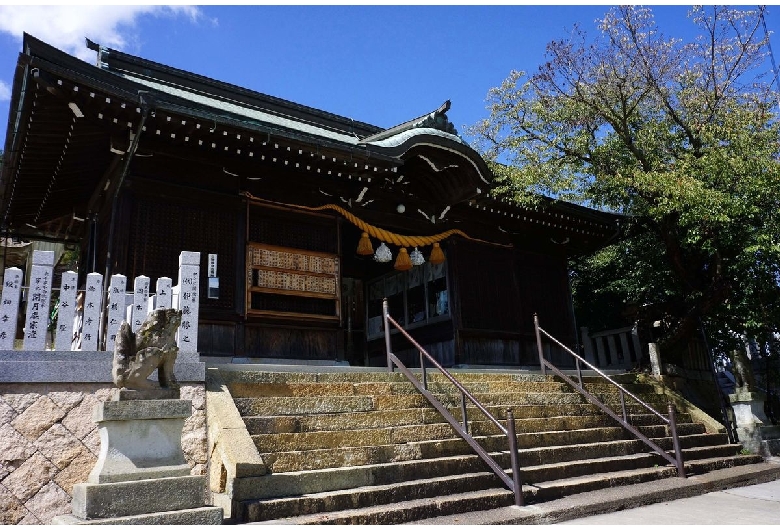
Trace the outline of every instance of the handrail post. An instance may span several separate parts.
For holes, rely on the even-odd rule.
[[[581,388],[583,387],[582,376],[581,367],[580,362],[578,358],[575,358],[576,363],[576,367],[578,379],[579,387]]]
[[[622,389],[620,389],[620,399],[622,411],[623,418],[626,423],[628,423],[628,420],[626,407],[624,393]]]
[[[383,317],[385,336],[385,341],[387,358],[387,362],[388,372],[393,372],[393,364],[391,360],[391,349],[390,328],[390,324],[388,318],[389,314],[388,309],[388,299],[384,297],[382,305]]]
[[[461,392],[461,402],[462,418],[462,422],[464,431],[468,432],[468,426],[467,411],[466,398],[465,393]]]
[[[544,363],[543,350],[540,332],[539,328],[539,324],[538,315],[534,313],[534,323],[537,345],[538,351],[541,370],[542,375],[546,375],[546,368]]]
[[[515,419],[511,409],[507,409],[507,435],[509,443],[510,456],[512,471],[512,475],[514,490],[515,505],[520,506],[524,505],[522,490],[522,482],[520,478],[519,461],[515,423]]]
[[[420,365],[422,372],[423,384],[423,388],[427,390],[428,389],[427,378],[427,374],[425,365],[425,361],[422,350],[417,350],[419,351]]]
[[[674,404],[670,403],[668,405],[669,421],[677,465],[678,475],[681,478],[686,478],[680,443],[677,432],[676,419],[676,412]]]

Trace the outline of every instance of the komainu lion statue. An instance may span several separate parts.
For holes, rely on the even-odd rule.
[[[751,363],[744,350],[737,349],[732,352],[732,367],[735,380],[735,391],[744,392],[753,392],[755,389],[755,381]]]
[[[116,338],[112,374],[115,385],[121,389],[138,390],[147,390],[156,388],[179,389],[174,373],[174,365],[178,352],[175,340],[175,334],[181,322],[181,311],[172,309],[160,309],[152,312],[140,327],[137,333],[133,333],[128,322],[122,322]],[[159,370],[158,375],[159,387],[147,379],[155,370]]]

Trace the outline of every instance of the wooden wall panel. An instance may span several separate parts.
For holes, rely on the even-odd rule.
[[[198,343],[199,351],[202,355],[215,356],[233,356],[235,353],[235,348],[236,342],[235,338],[236,332],[236,325],[232,323],[224,324],[219,324],[205,323],[201,322],[199,325],[198,336]]]
[[[250,206],[249,211],[249,226],[248,241],[303,250],[334,254],[338,254],[338,230],[336,217],[308,215],[296,212],[288,212],[281,209]]]
[[[575,340],[568,277],[567,263],[564,256],[545,255],[519,250],[516,255],[516,268],[521,300],[520,309],[520,331],[533,334],[533,317],[535,312],[539,317],[541,326],[565,344],[573,347]]]
[[[461,328],[516,332],[520,323],[519,319],[521,299],[519,295],[514,272],[514,257],[512,249],[474,243],[467,241],[452,241],[450,245],[450,269],[453,275]]]
[[[137,196],[132,203],[125,270],[116,270],[132,278],[143,273],[154,281],[161,276],[171,277],[175,285],[177,280],[179,255],[182,250],[201,252],[201,311],[217,310],[235,312],[235,299],[237,244],[236,232],[239,220],[239,209],[217,207],[205,203],[176,201],[146,196]],[[210,252],[218,255],[218,276],[220,280],[220,297],[216,299],[207,299],[207,260]]]
[[[271,327],[247,325],[245,329],[245,356],[252,357],[301,359],[336,360],[339,349],[338,335],[341,331],[333,330],[312,329],[288,327]]]

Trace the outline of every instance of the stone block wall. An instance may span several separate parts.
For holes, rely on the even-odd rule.
[[[106,383],[40,383],[0,383],[0,524],[48,524],[55,515],[70,513],[73,485],[85,481],[96,461],[101,446],[96,424],[92,421],[92,411],[95,404],[108,399],[113,385]],[[205,474],[207,462],[205,392],[204,383],[183,383],[180,398],[192,401],[192,416],[185,421],[182,438],[183,451],[188,462],[192,467],[192,474]]]

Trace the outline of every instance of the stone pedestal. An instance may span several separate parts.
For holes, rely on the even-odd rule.
[[[736,393],[728,396],[734,412],[737,435],[742,446],[752,453],[761,454],[765,456],[780,455],[780,427],[771,425],[764,412],[765,395],[761,392],[751,391],[741,391],[737,389]]]
[[[223,517],[222,508],[207,507],[207,480],[205,476],[192,476],[181,449],[181,436],[184,420],[190,416],[191,402],[177,399],[137,399],[126,401],[110,401],[97,404],[93,412],[93,420],[98,424],[101,441],[101,448],[98,460],[86,482],[74,486],[72,506],[73,514],[56,517],[52,522],[56,524],[221,524]]]

